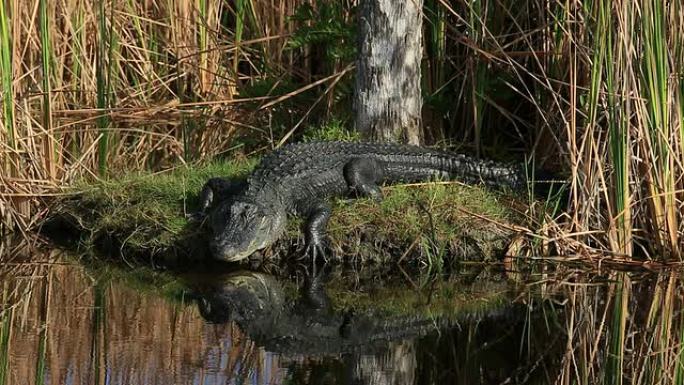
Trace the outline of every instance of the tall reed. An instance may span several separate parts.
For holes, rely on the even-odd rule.
[[[97,125],[99,129],[98,148],[98,168],[100,175],[105,175],[108,167],[107,159],[109,151],[109,118],[106,113],[109,106],[109,100],[110,94],[109,89],[112,71],[111,70],[112,61],[111,56],[113,49],[113,39],[113,35],[108,28],[106,9],[106,2],[101,0],[98,4],[98,24],[99,38],[97,46],[96,63],[95,71],[97,92],[97,102],[96,106],[101,113],[97,119]]]
[[[45,132],[46,139],[44,143],[44,155],[45,169],[51,180],[56,178],[56,161],[55,157],[57,149],[56,142],[53,131],[52,118],[53,113],[51,100],[52,96],[52,87],[51,83],[52,75],[52,49],[50,39],[50,21],[47,0],[39,0],[40,37],[43,98],[42,103],[42,110],[43,116],[42,123],[42,127]]]
[[[2,98],[2,117],[3,127],[5,131],[4,140],[8,148],[3,151],[8,151],[15,150],[16,140],[15,136],[14,105],[13,78],[14,79],[12,60],[12,43],[10,35],[11,31],[11,13],[10,2],[0,2],[0,74]],[[3,168],[8,166],[3,161]]]
[[[249,85],[251,77],[264,77],[266,68],[271,68],[269,76],[279,77],[285,67],[291,68],[296,56],[281,59],[287,63],[267,63],[278,56],[258,47],[280,48],[281,53],[292,25],[288,20],[299,2],[283,0],[256,5],[251,1],[240,1],[236,9],[232,1],[166,2],[104,1],[93,4],[80,0],[63,3],[35,0],[27,2],[4,1],[0,3],[0,96],[1,103],[0,162],[4,171],[0,177],[0,208],[3,224],[26,228],[38,222],[43,202],[37,199],[78,178],[130,169],[172,167],[197,153],[204,157],[219,153],[232,144],[236,126],[231,123],[237,107],[233,100],[241,84]],[[198,128],[182,129],[183,116]],[[242,124],[249,123],[248,115],[242,114]]]

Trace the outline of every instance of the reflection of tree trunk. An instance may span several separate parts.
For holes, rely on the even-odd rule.
[[[359,55],[357,67],[356,96],[356,127],[367,137],[382,141],[402,141],[418,145],[421,141],[421,107],[422,103],[420,81],[421,49],[421,10],[423,0],[398,1],[394,0],[362,0],[360,4],[359,25]]]
[[[412,385],[415,381],[415,375],[417,364],[415,344],[414,339],[400,342],[393,342],[389,344],[389,348],[385,354],[373,356],[362,356],[357,363],[355,377],[360,380],[359,383],[374,385],[388,385],[392,384],[401,385]]]

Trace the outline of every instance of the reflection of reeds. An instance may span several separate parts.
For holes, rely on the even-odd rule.
[[[611,384],[618,385],[623,384],[624,359],[627,319],[629,310],[628,303],[630,292],[630,281],[629,276],[623,273],[618,273],[616,283],[614,284],[612,301],[613,303],[612,318],[610,326],[608,330],[608,346],[606,352],[605,384]]]
[[[0,384],[64,384],[69,379],[75,384],[89,384],[104,383],[108,379],[113,383],[139,383],[152,384],[189,383],[201,376],[223,383],[228,378],[240,378],[245,381],[263,368],[264,352],[256,347],[233,325],[208,325],[201,319],[194,306],[159,297],[155,292],[158,288],[146,288],[140,284],[134,289],[122,285],[119,278],[107,278],[109,273],[89,272],[78,266],[59,264],[42,265],[35,264],[21,267],[21,272],[15,268],[2,285],[2,305],[5,310],[0,316]],[[130,274],[131,278],[144,282],[145,276]],[[272,375],[277,375],[277,366],[272,368]]]
[[[593,286],[582,283],[565,290],[570,299],[566,309],[566,323],[569,339],[561,373],[556,382],[560,384],[631,384],[640,385],[681,383],[682,375],[683,308],[684,302],[680,294],[683,288],[681,279],[674,274],[668,274],[636,280],[626,273],[614,273],[610,283]]]
[[[45,287],[45,289],[36,294],[40,296],[39,303],[39,317],[38,322],[39,328],[37,356],[36,360],[35,379],[35,384],[44,384],[45,380],[46,360],[47,356],[46,352],[49,320],[49,308],[50,295],[53,285],[53,283],[51,271],[48,271],[47,281]]]
[[[7,380],[8,361],[10,350],[9,339],[10,341],[10,325],[12,318],[13,310],[11,308],[0,313],[0,385],[5,385]],[[8,289],[9,282],[5,281],[4,280],[2,296],[2,303],[4,304],[8,299],[9,287]]]

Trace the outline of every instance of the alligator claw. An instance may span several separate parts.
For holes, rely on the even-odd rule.
[[[316,263],[316,258],[321,257],[327,263],[328,261],[327,256],[326,247],[323,242],[310,242],[306,247],[305,255],[311,257],[312,263],[315,267]]]
[[[190,213],[186,213],[185,216],[188,221],[193,222],[200,222],[204,220],[207,216],[206,212],[201,211],[197,211],[199,212]]]

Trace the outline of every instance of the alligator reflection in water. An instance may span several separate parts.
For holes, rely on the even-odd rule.
[[[389,318],[376,318],[363,313],[357,314],[350,310],[342,312],[334,311],[323,286],[314,280],[313,284],[308,284],[301,292],[301,296],[292,303],[288,303],[282,285],[272,276],[251,272],[239,272],[222,281],[222,286],[217,287],[203,295],[199,301],[200,314],[209,321],[220,323],[235,321],[251,339],[268,350],[280,353],[313,355],[346,353],[354,351],[363,352],[372,352],[384,346],[388,340],[399,340],[404,338],[418,336],[435,331],[445,324],[442,320],[416,316]]]
[[[34,262],[14,268],[2,278],[0,317],[0,384],[137,384],[290,383],[313,384],[386,383],[407,384],[440,383],[451,378],[471,383],[501,382],[515,373],[531,373],[532,378],[540,376],[543,365],[556,364],[563,344],[549,345],[549,330],[540,325],[538,313],[527,317],[525,307],[511,306],[504,282],[463,284],[464,277],[439,279],[413,289],[408,281],[389,280],[372,274],[359,278],[351,273],[333,272],[323,291],[316,280],[302,290],[295,281],[255,272],[198,274],[179,277],[138,266],[133,269],[76,264],[67,260],[42,264]]]
[[[275,277],[260,273],[246,271],[229,274],[197,287],[199,313],[207,320],[215,323],[234,322],[256,343],[269,351],[288,356],[308,357],[306,364],[292,364],[289,374],[302,383],[420,384],[437,382],[445,378],[458,378],[469,383],[504,383],[526,378],[526,383],[543,372],[540,368],[553,362],[561,341],[550,337],[551,330],[544,327],[537,331],[535,323],[541,317],[528,314],[529,309],[522,305],[501,304],[493,309],[449,314],[429,315],[422,309],[395,313],[366,309],[339,309],[331,302],[320,277],[307,281],[297,295],[291,295]],[[534,326],[536,335],[528,332],[527,339],[523,337],[530,325]],[[532,347],[530,338],[540,338],[540,342]],[[438,306],[427,306],[439,314]],[[387,298],[376,298],[377,303]]]

